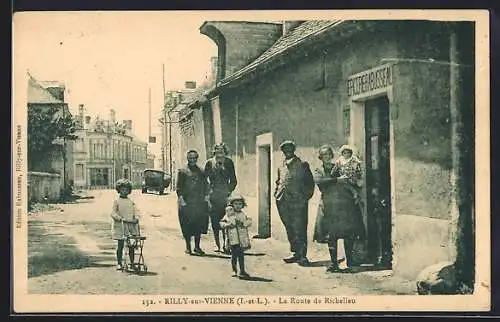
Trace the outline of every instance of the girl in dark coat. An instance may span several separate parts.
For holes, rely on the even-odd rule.
[[[352,172],[351,177],[341,174],[342,170],[332,162],[334,156],[333,149],[329,146],[322,146],[319,151],[319,157],[323,165],[314,171],[314,179],[321,193],[321,201],[318,210],[313,240],[317,242],[328,244],[331,258],[331,265],[327,268],[327,272],[333,272],[346,271],[339,269],[337,258],[337,241],[343,238],[347,262],[348,265],[352,265],[353,253],[353,247],[355,239],[363,235],[364,228],[360,209],[356,202],[357,197],[351,184],[355,178],[353,176],[361,176],[361,169]]]

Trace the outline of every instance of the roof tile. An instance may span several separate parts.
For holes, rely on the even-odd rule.
[[[37,80],[30,76],[28,83],[28,103],[33,104],[45,104],[64,103],[64,102],[54,97],[50,92],[37,82]]]
[[[328,29],[328,28],[343,21],[341,20],[310,20],[302,23],[280,38],[266,51],[252,62],[220,82],[226,84],[239,77],[245,74],[254,68],[278,55],[279,54],[291,48],[309,38]]]

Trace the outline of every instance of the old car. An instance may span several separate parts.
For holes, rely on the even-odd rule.
[[[161,170],[153,169],[147,169],[143,171],[142,193],[156,192],[161,195],[165,193],[165,189],[170,185],[171,181],[171,176]]]

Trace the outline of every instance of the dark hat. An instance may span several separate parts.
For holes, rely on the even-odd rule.
[[[294,150],[296,147],[295,142],[294,142],[290,140],[286,140],[280,144],[280,151],[281,149],[282,151],[285,146],[289,146],[293,147]]]

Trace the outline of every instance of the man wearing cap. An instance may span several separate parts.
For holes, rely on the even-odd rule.
[[[307,258],[307,235],[308,213],[308,202],[314,192],[314,183],[313,176],[308,163],[302,160],[295,155],[296,146],[293,141],[287,140],[279,146],[285,158],[282,165],[278,169],[277,173],[276,188],[274,195],[276,200],[279,215],[285,227],[292,254],[292,256],[284,259],[284,263],[297,263],[302,266],[306,266],[310,263]]]

